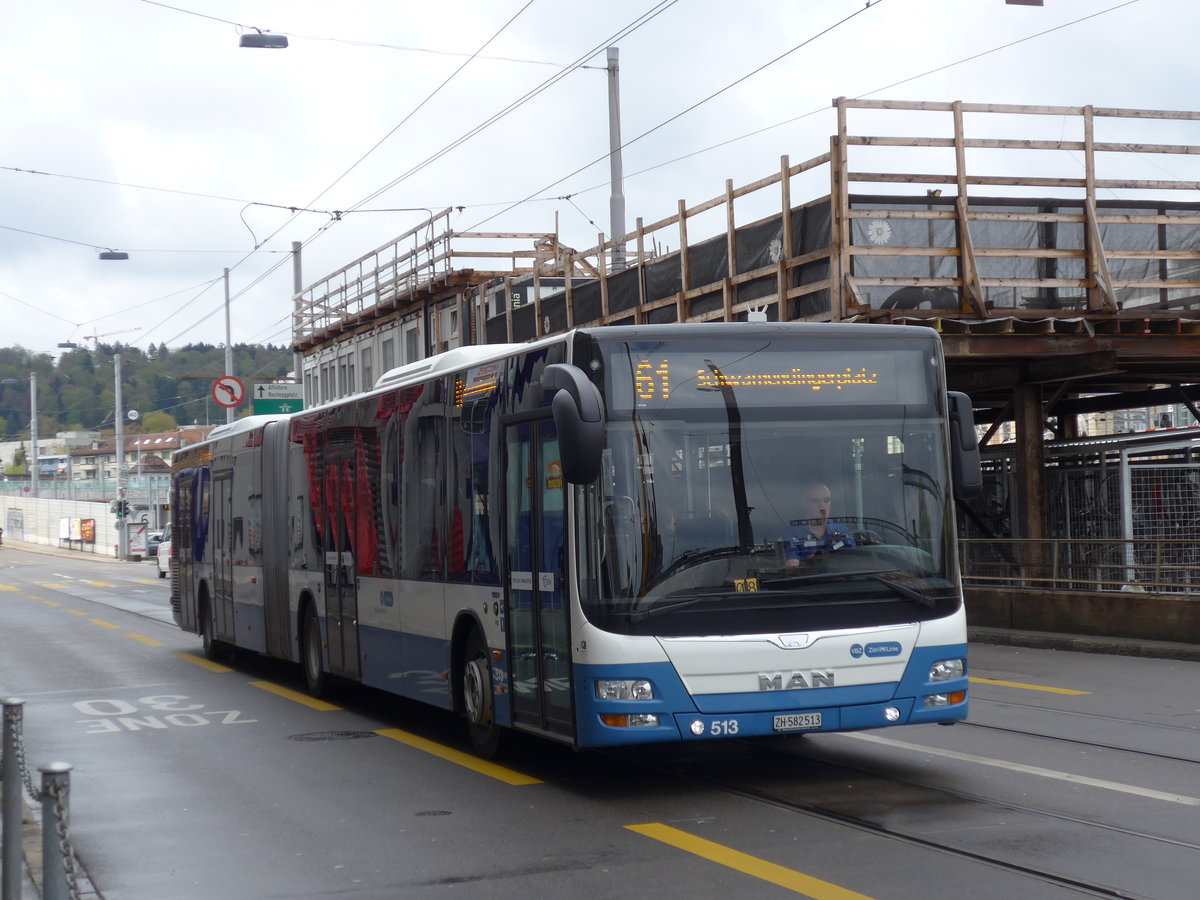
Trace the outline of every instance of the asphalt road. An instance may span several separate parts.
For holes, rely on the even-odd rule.
[[[521,740],[503,766],[484,764],[471,757],[456,722],[445,714],[371,691],[344,686],[324,705],[303,696],[296,670],[243,657],[217,667],[202,660],[198,639],[172,625],[165,586],[151,565],[50,557],[5,546],[0,552],[0,695],[25,699],[25,739],[32,764],[62,759],[72,764],[72,840],[97,894],[107,900],[181,898],[637,897],[992,898],[1140,897],[1194,899],[1200,860],[1200,663],[988,645],[971,647],[972,710],[969,724],[671,747],[615,754],[581,753],[541,740]]]

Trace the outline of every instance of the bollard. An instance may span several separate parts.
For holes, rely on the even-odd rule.
[[[2,832],[2,863],[3,867],[2,900],[21,900],[23,867],[21,851],[22,829],[22,755],[18,752],[24,701],[16,698],[7,698],[1,701],[3,705],[3,741],[0,761],[3,765],[3,778],[2,782],[3,798],[0,825]]]
[[[43,900],[69,900],[78,893],[75,887],[74,862],[68,839],[70,773],[72,766],[66,763],[58,762],[39,766],[42,777],[41,803],[42,812],[43,878],[42,894]]]

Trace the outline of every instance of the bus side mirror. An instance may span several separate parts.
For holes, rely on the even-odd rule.
[[[563,475],[567,482],[580,485],[592,483],[600,473],[605,423],[602,398],[597,388],[578,367],[568,364],[549,364],[542,372],[542,387],[545,392],[555,391],[551,406],[558,437]]]
[[[952,481],[955,497],[962,500],[970,499],[980,495],[983,487],[980,454],[971,400],[964,392],[947,391],[949,414]]]

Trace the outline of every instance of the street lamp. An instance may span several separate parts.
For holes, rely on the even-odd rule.
[[[256,34],[247,33],[240,35],[239,47],[244,48],[282,49],[288,47],[288,38],[283,35],[276,35],[256,30]]]
[[[110,249],[99,252],[99,260],[129,260],[129,254],[124,251],[116,251]]]

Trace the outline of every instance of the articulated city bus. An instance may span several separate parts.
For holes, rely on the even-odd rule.
[[[940,337],[927,328],[857,324],[723,323],[590,327],[528,344],[463,347],[386,373],[371,391],[293,415],[241,419],[174,455],[175,619],[200,636],[209,655],[233,646],[300,663],[309,691],[319,695],[330,678],[347,679],[461,713],[476,752],[492,756],[509,729],[540,734],[581,747],[832,731],[960,720],[967,714],[966,627],[955,545],[954,498],[979,489],[979,458],[969,400],[946,390]]]

